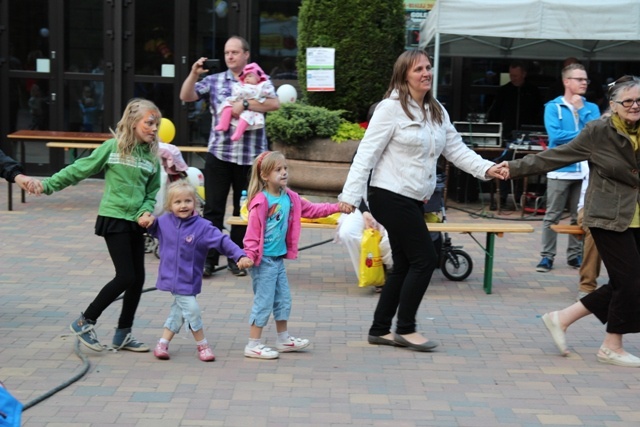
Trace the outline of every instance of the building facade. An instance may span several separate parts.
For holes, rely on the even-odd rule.
[[[5,152],[18,155],[4,136],[19,129],[39,129],[73,131],[106,132],[114,128],[128,100],[134,97],[143,97],[153,100],[160,108],[164,116],[173,121],[177,130],[175,141],[180,144],[206,144],[211,118],[204,104],[181,102],[179,98],[180,87],[195,60],[203,56],[220,59],[224,69],[224,43],[230,35],[241,35],[251,43],[253,60],[259,62],[267,73],[290,71],[282,67],[296,58],[297,15],[301,0],[208,0],[0,0],[0,91],[4,96],[0,97],[0,146]],[[26,163],[30,173],[50,174],[64,166],[64,155],[53,150],[27,149]]]

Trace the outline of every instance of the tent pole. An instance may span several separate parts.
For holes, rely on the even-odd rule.
[[[437,99],[438,89],[438,78],[440,58],[440,33],[436,31],[435,35],[434,62],[432,76],[433,74],[432,83],[432,93],[434,98]]]

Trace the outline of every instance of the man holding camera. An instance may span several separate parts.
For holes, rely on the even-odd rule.
[[[208,151],[205,162],[205,200],[204,217],[221,230],[224,228],[225,209],[230,188],[233,188],[233,216],[240,215],[240,193],[247,188],[249,174],[252,162],[259,154],[268,149],[265,128],[247,130],[239,141],[230,141],[234,128],[224,131],[215,131],[222,111],[221,106],[232,93],[232,86],[238,82],[238,76],[249,61],[250,55],[248,41],[238,36],[231,36],[225,44],[224,53],[227,70],[206,76],[198,82],[200,75],[209,71],[205,65],[207,58],[203,57],[197,60],[193,65],[190,73],[183,83],[180,93],[180,99],[188,103],[208,96],[212,118],[212,126],[208,143]],[[249,110],[265,113],[279,108],[279,102],[273,90],[274,97],[261,102],[254,100],[240,100],[233,103],[233,116],[237,118],[242,111]],[[210,276],[218,263],[219,253],[213,249],[208,256],[204,267],[203,276]],[[232,226],[229,234],[233,242],[242,247],[246,226]],[[240,270],[233,260],[227,259],[227,268],[236,276],[246,276],[246,270]]]

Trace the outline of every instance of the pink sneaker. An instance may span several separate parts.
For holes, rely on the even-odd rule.
[[[203,361],[213,361],[215,360],[215,356],[208,343],[203,345],[198,345],[197,348],[199,355],[200,360]]]
[[[159,359],[163,360],[167,360],[170,359],[169,353],[168,350],[168,344],[166,344],[158,342],[154,349],[154,356]]]

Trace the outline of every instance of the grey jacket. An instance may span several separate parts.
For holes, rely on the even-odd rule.
[[[586,193],[583,224],[589,227],[595,227],[620,232],[628,228],[633,218],[639,199],[640,178],[639,174],[640,164],[640,151],[634,152],[633,145],[627,136],[618,132],[610,118],[591,121],[570,143],[536,154],[530,154],[521,159],[508,162],[511,177],[514,178],[544,173],[572,163],[587,160],[590,168],[589,185]]]

